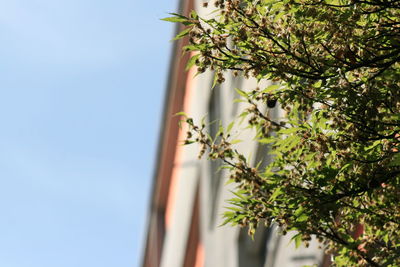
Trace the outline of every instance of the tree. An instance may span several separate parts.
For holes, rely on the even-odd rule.
[[[232,124],[225,129],[221,128],[216,136],[209,136],[204,125],[196,125],[190,117],[186,119],[190,129],[186,141],[187,145],[194,142],[201,144],[201,155],[206,152],[211,160],[221,159],[230,170],[230,179],[237,183],[236,198],[229,200],[235,207],[225,213],[226,223],[249,227],[251,234],[262,221],[268,227],[272,222],[279,224],[283,233],[294,230],[299,233],[294,237],[296,244],[307,243],[314,236],[327,246],[328,252],[333,253],[336,266],[400,266],[400,152],[400,0],[217,0],[215,4],[217,12],[215,18],[205,19],[192,12],[188,17],[177,14],[164,20],[186,24],[186,28],[177,38],[189,35],[190,43],[184,50],[197,52],[188,63],[189,67],[196,65],[199,73],[211,68],[215,72],[216,82],[224,82],[224,75],[228,69],[236,75],[274,81],[276,85],[247,91],[238,90],[243,101],[248,101],[249,107],[241,114],[254,129],[257,142],[270,145],[274,161],[264,169],[253,166],[236,149],[230,133]],[[261,107],[274,105],[277,100],[285,111],[286,116],[278,121],[273,121]],[[357,227],[363,229],[361,236],[354,233]]]

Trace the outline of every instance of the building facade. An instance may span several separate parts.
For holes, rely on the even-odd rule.
[[[187,44],[187,40],[183,39],[175,43],[170,66],[170,71],[164,107],[163,122],[161,129],[148,222],[148,230],[142,264],[143,267],[296,267],[305,265],[328,266],[328,259],[315,241],[311,242],[309,248],[302,247],[295,249],[294,242],[290,242],[292,235],[281,236],[277,227],[259,227],[253,241],[247,234],[247,229],[229,226],[221,226],[223,213],[228,205],[227,200],[232,197],[231,191],[235,184],[225,185],[227,173],[219,168],[219,161],[198,160],[199,149],[197,145],[183,146],[182,142],[185,137],[185,129],[179,129],[178,123],[181,118],[173,114],[183,111],[198,121],[205,117],[206,121],[211,122],[218,120],[225,126],[235,119],[246,103],[234,103],[234,99],[238,98],[234,88],[247,89],[251,90],[260,85],[254,80],[226,75],[224,83],[212,89],[213,75],[211,71],[195,76],[195,70],[184,71],[189,55],[181,56],[182,47]],[[254,162],[268,162],[268,148],[260,146],[254,141],[250,130],[240,130],[242,142],[238,146],[238,150],[252,158]],[[203,0],[181,0],[179,12],[187,14],[194,9],[202,16],[207,16],[210,10],[202,8]],[[271,117],[279,117],[282,112],[278,106],[266,110]],[[214,135],[218,130],[215,123],[209,126],[209,132]],[[177,32],[183,29],[177,24]]]

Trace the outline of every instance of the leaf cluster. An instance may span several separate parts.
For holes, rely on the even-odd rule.
[[[215,72],[217,82],[223,82],[226,71],[230,70],[236,75],[274,81],[277,85],[238,92],[249,105],[242,113],[249,127],[255,128],[257,142],[270,146],[274,160],[264,168],[254,166],[235,148],[228,129],[221,129],[217,137],[207,135],[205,126],[199,127],[189,120],[190,132],[187,143],[196,142],[202,146],[201,154],[208,153],[209,159],[221,159],[231,171],[231,180],[237,183],[236,197],[230,201],[235,207],[225,214],[226,222],[249,227],[251,234],[261,221],[266,224],[277,223],[284,232],[297,230],[296,243],[303,241],[307,245],[313,235],[321,241],[334,256],[336,266],[400,266],[400,205],[400,76],[400,1],[390,0],[257,0],[216,0],[217,15],[210,19],[202,19],[194,12],[188,17],[177,15],[167,20],[183,23],[188,27],[177,37],[189,36],[190,44],[183,50],[198,52],[189,62],[189,67],[196,65],[200,73],[209,68]],[[285,112],[280,120],[271,120],[268,110],[276,101]],[[355,234],[358,227],[363,227],[362,235]]]

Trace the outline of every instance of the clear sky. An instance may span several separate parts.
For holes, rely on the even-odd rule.
[[[139,266],[144,235],[146,217],[165,87],[174,25],[158,20],[177,9],[177,0],[0,0],[0,267],[129,267]]]

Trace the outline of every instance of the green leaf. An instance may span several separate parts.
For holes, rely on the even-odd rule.
[[[191,30],[191,28],[189,27],[185,29],[178,34],[172,39],[174,40],[178,40],[189,34],[189,33]]]
[[[188,116],[185,112],[181,111],[183,112],[179,112],[175,114],[175,116],[179,116],[188,117]]]
[[[217,73],[214,73],[214,77],[212,87],[210,88],[214,89],[218,82],[218,77]]]
[[[296,220],[298,222],[302,222],[307,221],[309,217],[304,213],[300,215]]]
[[[167,17],[165,18],[160,19],[164,21],[172,22],[176,23],[177,22],[181,22],[186,21],[178,17]]]
[[[275,200],[278,196],[283,194],[283,191],[281,187],[277,187],[279,188],[276,188],[271,196],[270,195],[269,201],[275,201]]]
[[[269,86],[261,92],[265,93],[270,93],[276,90],[282,86],[278,84],[274,84]]]
[[[230,133],[233,127],[235,122],[233,120],[227,127],[227,128],[226,132],[229,133]]]
[[[243,200],[247,200],[247,197],[243,194],[245,194],[248,192],[244,190],[239,190],[237,191],[231,191],[231,193],[232,193],[238,197]]]
[[[184,145],[189,145],[195,143],[195,141],[187,140],[185,140],[183,144]]]
[[[319,88],[320,88],[322,84],[322,80],[320,80],[313,84],[314,87]]]
[[[186,66],[186,70],[188,70],[196,64],[196,60],[201,56],[199,54],[195,54],[197,55],[192,56],[189,60]]]
[[[296,210],[294,214],[294,215],[298,217],[299,216],[304,212],[304,207],[303,206],[299,206]]]
[[[279,12],[274,18],[274,22],[276,22],[282,17],[283,17],[284,14],[285,16],[286,12]]]
[[[190,20],[188,18],[174,13],[170,13],[175,15],[176,16],[163,18],[161,20],[169,22],[178,23],[186,23]]]
[[[241,96],[247,99],[248,97],[247,93],[237,88],[235,88],[236,92]]]
[[[292,241],[294,240],[295,242],[295,246],[297,250],[301,245],[302,243],[302,234],[300,233],[298,233],[292,237],[291,240]]]
[[[225,207],[225,208],[233,211],[238,212],[242,211],[242,209],[241,208],[233,207]]]
[[[262,139],[258,139],[257,142],[263,144],[270,144],[276,142],[276,138],[260,138]]]
[[[223,217],[226,218],[222,223],[223,224],[219,225],[220,227],[225,225],[231,222],[232,222],[233,219],[235,215],[235,212],[227,211],[228,212],[224,212]]]

